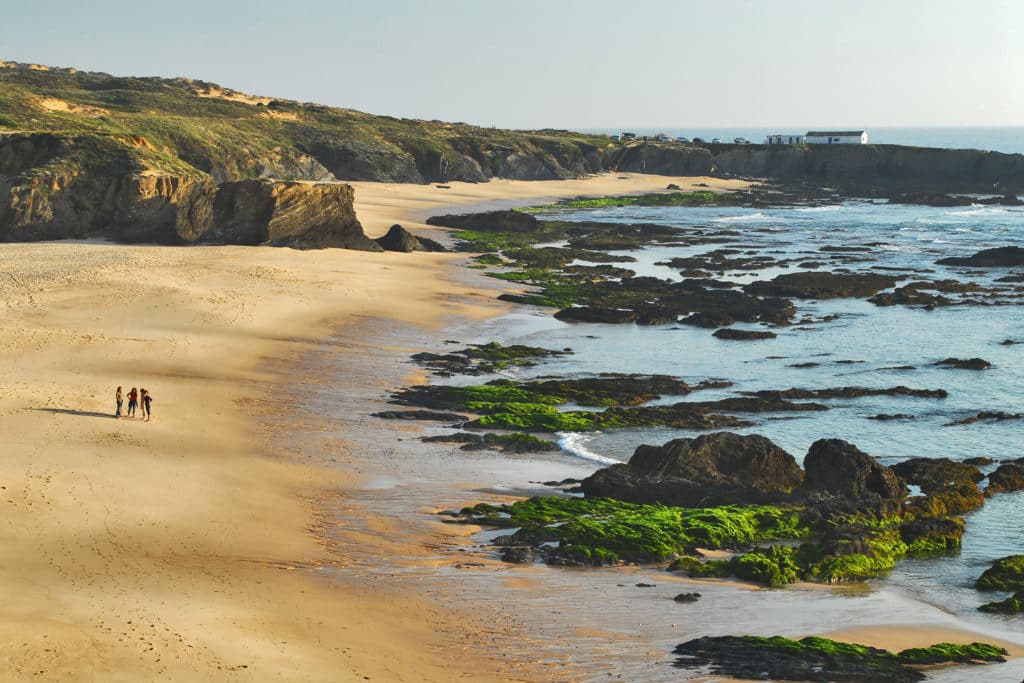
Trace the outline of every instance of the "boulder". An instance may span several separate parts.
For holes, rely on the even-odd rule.
[[[879,502],[886,503],[902,503],[907,489],[893,471],[848,442],[838,439],[822,439],[813,443],[804,458],[805,478],[801,491],[810,497],[825,496],[842,498],[859,504]]]
[[[766,503],[780,501],[801,485],[803,474],[793,457],[763,436],[720,432],[691,439],[677,439],[658,447],[645,445],[638,447],[628,463],[616,465],[600,470],[582,482],[581,488],[586,496],[609,497],[639,503],[656,503],[694,507],[728,504]]]
[[[218,189],[214,205],[214,227],[207,236],[208,241],[217,241],[232,244],[264,244],[302,248],[316,248],[335,247],[368,251],[382,251],[381,247],[365,235],[354,211],[354,189],[349,185],[330,183],[281,182],[266,180],[247,180],[223,183]]]
[[[1014,267],[1024,265],[1024,248],[1016,246],[1007,246],[982,250],[969,257],[951,257],[941,259],[935,262],[940,265],[947,265],[981,267]]]
[[[388,251],[408,252],[417,251],[447,251],[442,245],[434,240],[414,235],[400,225],[396,224],[389,229],[387,234],[374,240],[383,250]]]

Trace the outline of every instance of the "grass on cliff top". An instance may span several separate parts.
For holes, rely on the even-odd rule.
[[[85,73],[74,74],[0,68],[0,130],[117,136],[126,140],[144,138],[149,149],[126,145],[147,162],[161,169],[174,170],[173,158],[195,169],[221,176],[218,180],[235,180],[258,177],[266,161],[286,157],[296,160],[317,148],[327,150],[327,154],[315,154],[325,165],[359,170],[360,179],[389,179],[437,168],[456,168],[467,163],[463,155],[492,159],[489,154],[524,152],[548,161],[554,171],[559,172],[559,162],[609,145],[608,137],[560,131],[515,131],[476,127],[467,124],[392,118],[320,105],[279,100],[261,102],[199,96],[197,91],[213,84],[179,79],[120,77]]]

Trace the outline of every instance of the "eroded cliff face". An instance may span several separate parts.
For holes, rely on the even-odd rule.
[[[214,207],[214,228],[205,236],[205,240],[236,244],[266,244],[307,248],[335,247],[373,251],[383,250],[376,242],[366,237],[354,211],[354,189],[349,185],[331,183],[277,182],[261,180],[222,183],[217,192]]]
[[[332,247],[379,251],[381,246],[366,237],[356,217],[351,186],[342,184],[257,180],[222,183],[219,187],[211,176],[186,167],[182,173],[145,167],[144,160],[131,157],[131,148],[112,138],[42,134],[0,134],[0,241],[32,241],[95,237],[104,237],[120,241],[183,244],[202,242],[287,245],[307,248]]]

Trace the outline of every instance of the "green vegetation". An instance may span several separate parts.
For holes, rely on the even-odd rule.
[[[617,196],[563,200],[551,205],[525,207],[517,210],[529,213],[541,213],[559,209],[582,209],[639,206],[696,206],[719,205],[736,205],[748,200],[742,193],[717,193],[710,191],[692,191],[687,192],[652,193],[641,195]]]
[[[988,662],[1003,662],[1008,653],[1004,648],[981,642],[974,642],[969,644],[941,643],[922,648],[911,648],[900,651],[897,656],[902,663],[912,665],[926,665],[948,663]]]
[[[0,68],[0,129],[70,135],[100,143],[111,142],[138,167],[177,173],[209,173],[219,180],[242,180],[272,173],[275,177],[313,179],[329,172],[342,179],[428,182],[455,179],[485,180],[493,175],[515,175],[523,162],[540,167],[554,177],[577,177],[591,170],[584,161],[615,154],[618,148],[605,136],[546,130],[529,132],[476,127],[467,124],[394,118],[306,103],[250,97],[206,82],[183,79],[116,77],[100,74]],[[94,167],[94,158],[80,157],[72,162],[77,168]]]
[[[1024,555],[1012,555],[997,560],[982,575],[975,583],[975,587],[982,590],[1024,590]]]
[[[1017,591],[1011,596],[1001,601],[995,601],[981,605],[978,609],[985,612],[1009,614],[1018,614],[1024,611],[1024,591]]]
[[[693,548],[738,548],[757,541],[799,537],[809,532],[796,509],[767,506],[730,506],[702,509],[691,509],[653,505],[638,505],[610,499],[591,499],[556,497],[536,497],[509,505],[494,506],[483,504],[462,510],[460,514],[476,523],[505,527],[520,527],[515,536],[517,541],[535,543],[558,543],[557,559],[597,565],[624,562],[652,562],[670,559]]]

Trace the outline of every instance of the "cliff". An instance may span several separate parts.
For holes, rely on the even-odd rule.
[[[1021,192],[1024,188],[1024,155],[975,150],[926,148],[891,145],[737,145],[723,147],[713,155],[711,170],[715,173],[840,185],[849,189],[885,194],[900,191],[970,192]]]
[[[495,177],[529,180],[579,177],[600,171],[757,177],[835,187],[851,193],[885,195],[895,192],[1018,192],[1024,188],[1023,156],[973,150],[947,150],[879,145],[701,145],[651,141],[613,142],[609,137],[552,130],[514,131],[451,123],[376,116],[346,109],[254,96],[197,80],[123,77],[64,69],[50,69],[0,61],[0,241],[104,236],[127,241],[186,243],[201,241],[379,248],[364,236],[352,209],[351,191],[338,180],[368,180],[418,183],[456,181],[483,182]]]

